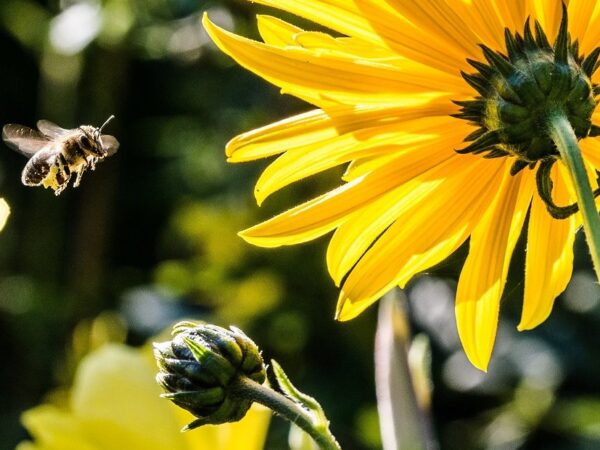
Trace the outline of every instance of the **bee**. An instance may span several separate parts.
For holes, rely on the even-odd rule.
[[[119,143],[115,137],[101,134],[103,129],[115,116],[111,115],[100,128],[89,125],[83,125],[74,129],[64,129],[47,120],[41,120],[37,122],[38,131],[25,126],[14,124],[8,124],[3,127],[2,138],[8,146],[30,158],[23,170],[21,179],[23,184],[29,186],[42,186],[53,189],[56,196],[64,191],[73,175],[76,177],[72,187],[78,187],[86,170],[95,170],[96,163],[117,152]]]

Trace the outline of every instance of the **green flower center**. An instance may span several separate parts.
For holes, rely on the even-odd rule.
[[[580,54],[578,41],[572,41],[568,30],[568,17],[566,8],[563,3],[563,15],[559,32],[553,46],[549,41],[539,22],[535,21],[535,33],[531,30],[530,19],[526,21],[522,35],[505,29],[506,54],[494,51],[484,45],[480,45],[487,63],[471,60],[467,60],[478,72],[470,74],[461,72],[467,83],[477,90],[480,95],[472,100],[454,102],[461,107],[461,112],[454,116],[478,125],[478,129],[464,139],[469,144],[457,153],[483,154],[483,158],[515,157],[510,174],[515,175],[525,168],[535,169],[538,162],[538,190],[553,217],[565,218],[577,211],[577,206],[558,207],[552,202],[551,191],[550,168],[561,155],[547,132],[548,116],[559,112],[567,118],[577,138],[600,135],[600,128],[592,124],[592,115],[598,103],[596,97],[600,92],[600,86],[591,82],[592,76],[599,66],[600,46],[586,56]]]

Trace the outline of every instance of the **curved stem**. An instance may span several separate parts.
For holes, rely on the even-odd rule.
[[[584,229],[594,267],[598,279],[600,282],[600,219],[586,171],[578,144],[577,138],[564,112],[557,111],[550,114],[548,118],[548,131],[551,138],[559,150],[562,161],[568,170],[576,192],[577,200],[582,216]]]
[[[330,432],[326,424],[317,424],[306,410],[285,396],[268,387],[259,384],[246,377],[239,377],[230,385],[231,393],[245,399],[249,399],[265,406],[272,410],[276,413],[298,426],[311,436],[318,445],[324,450],[342,450],[334,437]]]

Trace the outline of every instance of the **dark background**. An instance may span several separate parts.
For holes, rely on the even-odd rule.
[[[0,152],[0,191],[13,209],[7,225],[0,235],[0,449],[11,449],[28,435],[19,424],[20,413],[42,402],[51,390],[68,384],[81,353],[78,330],[90,330],[100,318],[117,340],[122,334],[129,344],[138,345],[180,318],[187,317],[240,326],[261,346],[266,357],[277,359],[300,389],[319,398],[332,422],[332,429],[346,450],[380,449],[376,425],[372,351],[376,321],[376,306],[348,324],[332,320],[337,292],[327,274],[324,258],[326,239],[298,247],[269,250],[251,247],[236,236],[236,232],[337,184],[338,170],[277,193],[259,210],[252,197],[253,183],[266,162],[227,166],[223,146],[233,135],[310,108],[236,66],[214,48],[200,24],[201,12],[208,10],[213,21],[247,36],[256,36],[253,15],[266,10],[242,1],[150,0],[110,0],[82,5],[67,1],[5,0],[0,1],[0,122],[32,125],[42,117],[69,129],[81,124],[100,125],[112,113],[117,117],[106,129],[120,139],[120,151],[85,177],[80,188],[66,190],[59,198],[47,189],[22,187],[19,176],[27,159],[3,146]],[[434,270],[413,280],[408,287],[408,308],[414,333],[426,332],[432,349],[433,419],[443,449],[591,449],[600,447],[600,289],[594,279],[582,237],[577,240],[575,277],[547,322],[534,332],[516,333],[522,291],[524,243],[517,247],[503,305],[503,316],[492,365],[487,375],[469,366],[460,348],[454,327],[453,300],[456,279],[466,255],[466,247]],[[277,418],[271,429],[267,449],[286,448],[287,426]]]

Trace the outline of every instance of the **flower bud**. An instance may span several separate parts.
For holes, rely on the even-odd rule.
[[[239,377],[246,377],[262,385],[266,378],[266,372],[263,360],[255,343],[240,330],[234,327],[227,329],[212,325],[198,324],[183,322],[174,327],[172,341],[154,344],[154,352],[160,371],[157,377],[157,381],[167,393],[162,395],[199,418],[185,428],[189,429],[206,424],[218,424],[237,421],[244,417],[253,401],[232,396],[229,387]]]

